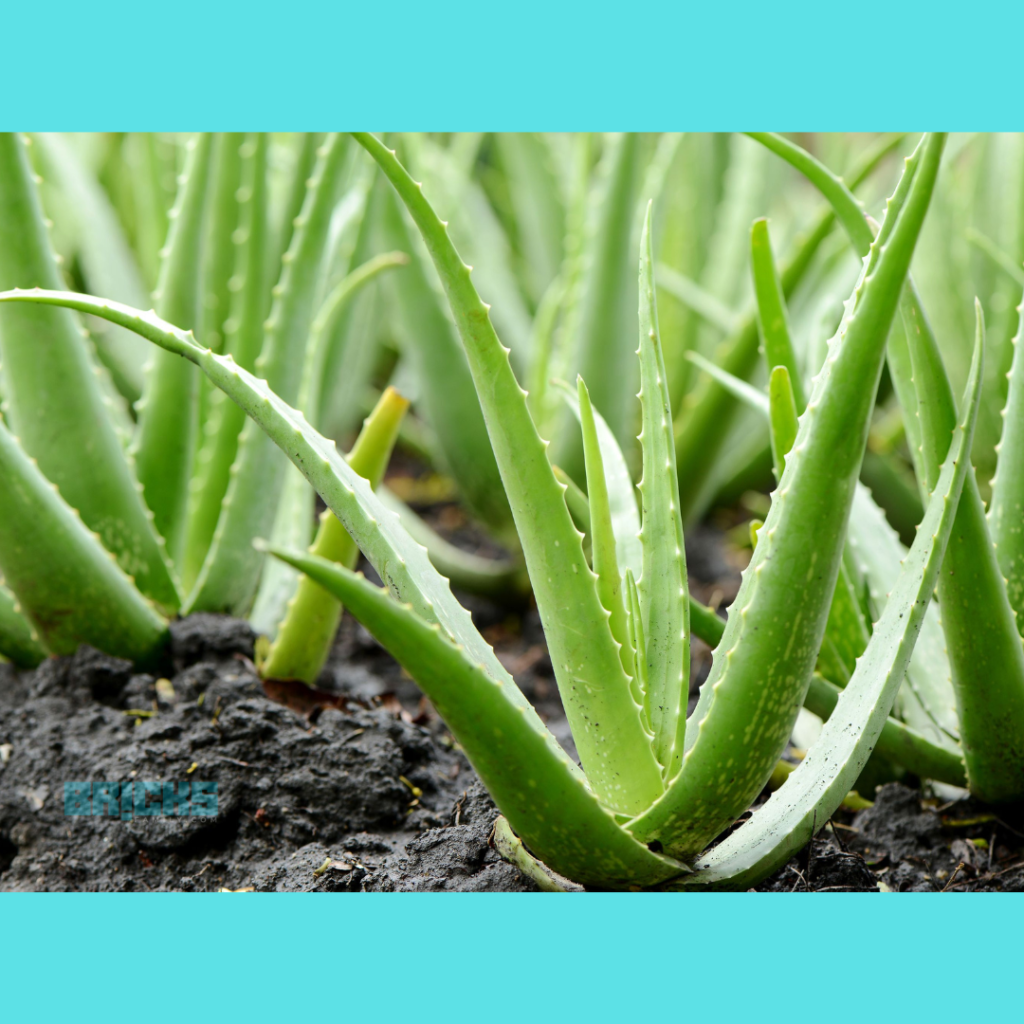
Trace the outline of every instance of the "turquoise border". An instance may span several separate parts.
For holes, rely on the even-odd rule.
[[[1019,71],[1024,5],[998,0],[908,2],[865,0],[852,4],[804,0],[732,0],[716,3],[673,0],[517,0],[513,2],[398,0],[293,0],[187,0],[148,4],[133,0],[52,0],[44,6],[23,2],[4,4],[0,66],[0,128],[46,130],[306,130],[345,129],[394,130],[728,130],[770,127],[774,130],[1010,130],[1024,126]]]
[[[1019,68],[1024,10],[1019,3],[926,4],[787,2],[564,3],[553,0],[356,3],[180,0],[175,4],[53,0],[45,5],[4,5],[0,65],[0,128],[48,130],[303,130],[335,128],[446,130],[719,130],[767,127],[777,130],[1012,130],[1024,127]],[[600,1021],[624,1017],[648,1023],[711,1015],[716,1020],[790,1024],[813,1014],[828,1021],[941,1020],[1019,1013],[1020,905],[1012,896],[947,899],[822,894],[810,899],[734,896],[448,897],[0,896],[0,998],[4,1019],[373,1020]]]
[[[807,899],[736,894],[641,897],[447,896],[405,894],[389,896],[52,896],[0,896],[0,1004],[7,1021],[213,1021],[478,1022],[492,1024],[708,1021],[785,1024],[812,1019],[838,1024],[1020,1018],[1021,903],[1008,898],[930,899],[926,896],[820,895]]]

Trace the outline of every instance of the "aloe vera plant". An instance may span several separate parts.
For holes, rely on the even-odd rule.
[[[907,167],[798,425],[793,445],[785,452],[780,484],[694,713],[687,718],[689,607],[672,415],[654,291],[651,215],[645,218],[640,249],[641,508],[630,516],[620,491],[623,455],[597,416],[584,381],[577,385],[591,534],[591,566],[522,390],[466,267],[428,201],[391,151],[371,135],[355,136],[393,186],[422,236],[450,303],[520,539],[560,689],[582,762],[582,772],[562,753],[416,543],[374,494],[372,488],[297,411],[228,355],[220,355],[156,315],[91,297],[42,290],[5,293],[0,299],[71,307],[135,331],[195,364],[248,413],[312,483],[386,584],[381,590],[336,562],[280,548],[275,552],[344,602],[421,683],[467,752],[516,833],[551,868],[585,884],[615,887],[739,885],[771,869],[836,808],[882,730],[911,654],[956,514],[978,403],[982,348],[978,345],[962,416],[930,493],[925,520],[861,660],[838,699],[821,744],[753,821],[700,861],[701,852],[758,794],[782,752],[808,688],[833,606],[845,532],[890,328],[938,172],[945,137],[930,136]]]
[[[0,316],[3,380],[1,576],[4,581],[0,652],[24,665],[87,643],[146,665],[157,659],[168,637],[167,619],[182,610],[248,612],[260,578],[263,556],[251,546],[255,535],[268,533],[282,494],[277,482],[288,462],[257,428],[245,431],[246,416],[183,359],[156,349],[137,388],[130,372],[142,364],[125,356],[125,338],[136,348],[139,339],[117,327],[96,348],[74,312],[54,308],[6,307]],[[316,167],[301,178],[302,207],[288,233],[281,282],[272,287],[268,137],[225,134],[189,139],[153,300],[157,310],[271,379],[278,390],[299,402],[302,377],[310,379],[308,407],[316,407],[330,324],[382,273],[405,263],[402,254],[384,254],[350,267],[331,291],[323,283],[329,225],[345,175],[347,138],[332,135],[321,146]],[[61,288],[65,284],[41,203],[27,138],[0,135],[0,282],[5,286]],[[41,164],[78,208],[74,236],[91,279],[136,295],[142,279],[109,208],[64,140],[41,136]],[[358,446],[371,468],[387,461],[395,437],[387,430]],[[306,649],[312,663],[325,656],[331,637]],[[293,577],[281,603],[280,618],[300,582]],[[325,593],[309,610],[338,604]],[[141,393],[131,409],[124,402]]]
[[[1024,792],[1024,693],[1015,586],[1016,550],[1019,536],[1012,495],[1020,480],[1014,462],[1021,428],[1016,399],[1016,361],[1009,372],[1010,385],[991,507],[986,515],[973,465],[969,469],[937,590],[938,605],[929,605],[927,626],[907,677],[902,714],[931,736],[924,746],[916,737],[914,754],[893,750],[893,756],[922,774],[969,786],[976,795],[993,802],[1020,799]],[[900,300],[900,313],[888,344],[887,360],[912,440],[911,451],[923,494],[931,493],[957,414],[946,372],[913,280],[909,277]],[[804,173],[833,205],[856,250],[867,253],[875,231],[844,183],[801,149],[776,136],[759,136],[769,147]],[[861,557],[866,572],[877,577],[888,556],[890,579],[903,550],[893,539],[886,542],[870,497],[863,493],[856,504],[850,530],[854,561]],[[779,434],[774,391],[777,370],[773,370],[770,401],[718,368],[704,364],[706,369],[736,396],[770,415],[773,447]],[[785,309],[777,290],[766,286],[758,292],[762,320],[784,325]],[[773,346],[765,330],[765,348],[770,366],[792,365],[784,346]],[[954,767],[957,758],[964,764],[960,780],[935,762],[936,755]],[[978,344],[985,330],[981,308],[976,302]],[[765,247],[755,225],[755,275],[758,246]],[[917,755],[933,759],[930,768],[922,768]]]

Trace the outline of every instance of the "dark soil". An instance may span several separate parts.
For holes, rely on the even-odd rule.
[[[489,840],[497,811],[461,752],[415,685],[360,626],[346,615],[318,690],[260,683],[252,664],[254,636],[245,622],[199,614],[174,625],[170,659],[161,676],[135,674],[130,664],[83,647],[73,658],[52,659],[30,674],[0,664],[0,890],[513,891],[533,891],[536,885],[498,857]],[[925,891],[1024,890],[1024,813],[982,807],[969,800],[943,805],[904,785],[883,786],[869,810],[837,814],[811,846],[760,887],[768,891]],[[208,817],[101,817],[64,814],[65,781],[193,780],[218,783],[218,814]],[[508,610],[464,596],[482,631],[565,748],[574,754],[535,609]],[[710,526],[688,536],[688,557],[694,590],[701,599],[728,606],[738,585],[740,564]],[[692,700],[710,665],[710,652],[695,641]]]

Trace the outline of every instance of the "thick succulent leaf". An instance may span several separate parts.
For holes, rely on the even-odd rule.
[[[969,451],[977,414],[981,377],[981,347],[977,347],[965,404],[965,418],[956,431],[921,528],[903,566],[886,609],[848,687],[842,693],[817,742],[779,790],[745,824],[697,862],[693,882],[698,885],[745,889],[771,873],[804,845],[833,814],[864,766],[883,728],[918,635],[951,533],[960,494],[970,470]]]
[[[81,514],[84,524],[99,533],[105,547],[115,553],[125,571],[133,576],[139,589],[169,611],[177,610],[180,600],[163,548],[142,498],[121,441],[111,421],[78,318],[68,310],[7,306],[0,316],[0,337],[6,422],[27,453],[37,461],[43,474],[60,489],[62,497]],[[0,286],[62,288],[63,284],[50,244],[24,144],[16,135],[0,135]]]
[[[578,382],[578,398],[583,438],[588,494],[591,545],[592,549],[591,564],[598,578],[598,595],[609,615],[609,626],[613,636],[620,647],[620,658],[625,672],[631,677],[635,674],[634,651],[628,629],[626,608],[623,592],[623,581],[616,555],[616,542],[612,520],[606,476],[594,413],[584,381],[580,378]]]
[[[621,445],[633,427],[633,397],[635,393],[636,365],[628,343],[633,293],[634,248],[631,244],[636,212],[636,193],[640,168],[640,138],[631,132],[610,138],[598,172],[597,196],[592,209],[592,221],[588,229],[579,307],[570,365],[573,376],[577,373],[587,381],[594,406],[600,411]],[[584,479],[582,446],[574,430],[560,433],[554,460],[578,481]]]
[[[355,135],[388,177],[419,227],[447,292],[474,379],[488,431],[516,523],[566,713],[589,781],[603,802],[615,810],[645,806],[661,792],[661,771],[646,739],[639,707],[635,704],[596,587],[596,578],[585,560],[580,536],[570,518],[563,495],[527,407],[525,394],[512,372],[506,348],[500,343],[466,267],[427,200],[392,153],[370,134]]]
[[[971,470],[963,490],[938,587],[940,614],[957,697],[960,734],[972,792],[989,803],[1024,798],[1024,651],[1015,616],[989,531],[975,475]],[[956,412],[950,386],[933,334],[918,302],[907,302],[904,311],[922,430],[923,459],[929,490],[935,485],[935,469],[947,450]],[[977,333],[980,338],[984,330],[979,303],[977,307]]]
[[[382,505],[367,482],[350,468],[333,443],[314,430],[301,413],[285,403],[263,381],[237,365],[230,356],[220,356],[199,346],[192,335],[160,320],[154,313],[132,309],[117,303],[73,293],[35,290],[0,293],[0,302],[28,301],[63,306],[99,316],[132,330],[170,352],[193,361],[276,441],[340,520],[379,575],[402,601],[411,603],[419,617],[440,624],[450,638],[465,648],[475,664],[481,664],[493,679],[511,682],[511,677],[473,625],[469,612],[457,604],[446,582],[431,565],[425,549],[409,537],[395,516]]]
[[[997,470],[992,482],[992,495],[988,516],[991,533],[1001,571],[1006,579],[1007,593],[1016,617],[1018,630],[1024,633],[1024,353],[1021,339],[1024,334],[1024,305],[1018,307],[1019,323],[1018,331],[1012,340],[1013,352],[1007,399],[1003,414],[1003,432],[997,449],[998,455]]]
[[[614,435],[599,411],[591,407],[607,483],[607,490],[612,526],[615,536],[617,562],[623,575],[630,568],[636,579],[642,572],[642,548],[639,537],[641,526],[636,490],[624,455]],[[581,419],[578,395],[563,382],[557,380],[556,384],[577,419]],[[589,526],[584,532],[589,533]]]
[[[230,282],[236,266],[236,244],[233,236],[240,224],[243,197],[238,194],[242,186],[244,160],[242,150],[246,137],[244,133],[218,133],[215,139],[210,188],[209,210],[205,218],[206,236],[203,243],[202,262],[200,325],[199,338],[216,352],[225,351],[224,325],[231,312],[231,297]],[[109,294],[99,289],[92,289],[97,294]],[[131,306],[137,304],[123,299]]]
[[[307,576],[302,576],[261,670],[265,678],[297,679],[312,686],[326,662],[340,622],[342,607],[337,598]],[[392,388],[388,388],[365,423],[347,459],[351,468],[377,488],[391,455],[401,421],[410,403]],[[331,510],[325,510],[320,519],[320,524],[310,554],[354,570],[360,551]]]
[[[956,702],[937,604],[933,602],[928,606],[907,672],[905,687],[917,697],[917,707],[923,709],[928,718],[916,717],[902,701],[903,688],[897,704],[906,720],[933,742],[943,743],[958,736]],[[861,485],[855,493],[847,535],[848,548],[868,588],[868,594],[874,617],[881,616],[898,574],[898,566],[905,558],[906,550],[867,490]]]
[[[23,450],[8,429],[0,422],[0,492],[3,496],[3,513],[0,517],[0,573],[45,647],[54,654],[72,654],[82,642],[111,654],[144,664],[153,659],[167,639],[167,624],[142,595],[114,559]]]
[[[786,365],[778,364],[770,371],[769,384],[769,413],[773,459],[776,479],[781,480],[785,465],[785,459],[795,440],[798,427],[798,409],[791,377]]]
[[[474,663],[471,654],[444,635],[440,629],[356,574],[320,559],[274,550],[338,597],[418,682],[464,750],[498,806],[531,851],[550,868],[580,883],[619,888],[648,886],[685,872],[686,868],[636,842],[616,822],[614,816],[599,803],[580,774],[511,680],[497,680]]]
[[[207,556],[188,601],[188,610],[247,613],[256,593],[263,556],[252,547],[253,538],[267,535],[273,526],[280,484],[287,465],[269,438],[251,422],[242,429],[230,483]],[[324,142],[315,172],[307,184],[307,198],[294,233],[291,247],[283,256],[284,270],[265,329],[263,348],[255,366],[273,392],[290,404],[297,403],[315,302],[319,268],[325,249],[331,214],[339,188],[346,147],[344,137],[336,134]]]
[[[766,218],[754,221],[751,231],[751,261],[757,306],[758,326],[769,372],[781,365],[788,371],[797,413],[802,412],[806,403],[801,382],[798,363],[791,339],[785,299],[772,252]]]
[[[45,658],[47,654],[30,622],[22,614],[17,599],[11,591],[0,582],[0,657],[6,658],[21,668],[33,668]]]
[[[235,257],[235,292],[231,318],[224,324],[225,348],[242,368],[252,370],[259,354],[268,307],[266,283],[268,253],[267,136],[260,132],[248,143],[244,154],[243,187],[239,215],[240,226]],[[182,580],[186,589],[190,591],[201,570],[212,542],[237,453],[239,436],[246,421],[245,413],[219,389],[215,389],[208,402],[203,444],[197,455],[191,491],[186,544],[182,567]]]
[[[311,421],[318,419],[329,346],[339,321],[343,319],[358,295],[384,272],[408,264],[409,258],[405,252],[388,252],[379,254],[359,263],[331,290],[321,304],[312,323],[300,395],[300,406]]]
[[[512,350],[511,358],[516,372],[524,376],[530,363],[531,319],[520,285],[512,268],[512,254],[506,233],[479,183],[470,176],[469,169],[460,167],[451,154],[423,134],[404,135],[402,141],[410,160],[410,166],[423,183],[448,222],[453,242],[474,268],[477,288],[493,308],[492,316],[496,329]]]
[[[275,282],[279,279],[284,256],[291,247],[295,228],[307,198],[309,180],[315,169],[322,137],[318,132],[297,133],[291,141],[291,173],[288,181],[285,201],[281,210],[281,218],[276,227],[274,257],[271,267],[271,277]]]
[[[963,788],[967,785],[966,771],[961,750],[957,747],[939,746],[909,726],[889,716],[885,721],[874,747],[876,753],[923,779],[928,779]],[[815,672],[803,706],[824,721],[831,716],[838,704],[843,690]]]
[[[682,760],[682,743],[689,676],[688,586],[672,423],[671,403],[659,333],[653,271],[651,208],[648,204],[640,248],[639,293],[639,347],[641,381],[643,477],[639,486],[642,509],[641,544],[644,564],[638,585],[646,642],[646,709],[655,737],[655,751],[669,778],[675,775]]]
[[[401,286],[387,289],[403,342],[404,355],[413,363],[421,392],[416,406],[435,432],[445,468],[458,484],[460,494],[471,511],[508,543],[516,544],[509,505],[469,369],[458,335],[427,273],[418,246],[413,243],[399,204],[383,178],[375,187],[382,190],[381,234],[384,245],[410,254],[410,264],[402,273]]]
[[[132,449],[147,505],[153,511],[155,527],[165,540],[172,561],[180,566],[185,549],[189,489],[199,429],[198,412],[199,377],[193,366],[158,349],[147,363],[143,396],[137,407],[139,422]],[[210,134],[202,133],[188,142],[188,154],[175,206],[170,212],[170,226],[154,298],[156,314],[189,330],[199,325],[200,261],[205,203],[213,143]]]
[[[833,343],[800,424],[800,431],[741,587],[710,673],[686,730],[686,750],[682,769],[661,799],[629,827],[644,841],[659,840],[674,856],[693,856],[744,810],[766,781],[785,746],[805,695],[823,635],[842,556],[844,535],[884,357],[885,342],[938,171],[944,136],[930,137],[895,226],[870,275],[858,283],[856,308]],[[736,739],[744,737],[742,763],[736,764]]]
[[[695,513],[703,484],[712,470],[736,407],[735,398],[715,381],[710,381],[690,392],[682,404],[676,427],[677,468],[680,476],[684,519]],[[834,212],[829,208],[822,211],[806,233],[795,241],[791,257],[782,268],[780,278],[783,293],[788,299],[805,276],[819,248],[834,226]],[[757,363],[758,335],[756,313],[752,310],[745,314],[739,326],[721,345],[714,361],[733,376],[747,380]],[[896,136],[884,140],[864,156],[850,176],[851,188],[855,188],[869,176],[902,136]]]
[[[173,148],[154,133],[130,133],[125,137],[123,146],[127,172],[127,183],[130,189],[130,203],[134,216],[134,245],[145,282],[149,288],[154,288],[158,279],[161,261],[160,253],[167,240],[169,220],[168,216],[175,199],[173,184],[174,180]],[[168,180],[173,186],[169,190],[166,186]]]
[[[143,306],[149,303],[149,295],[134,256],[113,208],[103,189],[84,166],[71,145],[58,133],[40,133],[35,138],[43,157],[44,173],[53,178],[67,198],[69,211],[74,217],[78,261],[87,287],[96,294],[108,295],[131,306]],[[92,332],[99,357],[109,371],[118,390],[132,403],[141,396],[147,353],[127,331],[96,320],[99,327]]]
[[[647,646],[639,593],[632,570],[627,567],[624,578],[630,643],[635,653],[635,670],[632,682],[634,698],[644,709],[644,724],[649,730],[650,724],[647,714],[647,669],[646,650]]]

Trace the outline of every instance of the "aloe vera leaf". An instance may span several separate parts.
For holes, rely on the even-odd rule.
[[[415,543],[382,504],[364,479],[354,472],[336,450],[336,445],[313,429],[301,413],[285,403],[263,381],[237,365],[229,354],[222,357],[200,346],[190,332],[184,332],[148,313],[106,300],[70,292],[14,291],[0,294],[0,302],[32,302],[62,306],[99,316],[133,330],[148,340],[199,365],[204,372],[272,436],[340,520],[374,568],[401,600],[412,603],[418,616],[440,624],[449,637],[466,648],[475,663],[484,665],[494,679],[511,681],[511,677],[472,624],[470,614],[455,601],[448,586],[432,566],[422,545]]]
[[[356,297],[341,301],[337,314],[324,323],[317,338],[311,339],[303,376],[300,405],[318,429],[333,437],[348,437],[363,420],[361,405],[371,378],[381,359],[381,340],[392,333],[392,315],[388,305],[380,301],[380,289],[376,287],[364,290]],[[375,187],[376,171],[353,146],[349,170],[355,182],[344,194],[332,218],[330,254],[325,265],[325,275],[321,294],[328,295],[350,272],[370,259],[379,251],[378,234],[380,187]]]
[[[649,729],[650,723],[647,717],[647,693],[648,685],[646,652],[647,648],[640,597],[632,569],[627,566],[624,578],[630,642],[635,653],[635,671],[632,682],[634,700],[644,708],[644,726]]]
[[[317,133],[298,133],[292,141],[293,150],[292,167],[280,220],[275,231],[275,245],[274,258],[271,264],[273,280],[278,280],[284,255],[291,248],[296,220],[300,217],[308,192],[308,182],[316,167],[318,151],[321,145],[321,135]]]
[[[639,707],[634,703],[593,577],[584,557],[580,536],[569,515],[563,495],[547,457],[546,445],[537,433],[522,390],[465,266],[432,208],[392,152],[371,135],[359,132],[354,138],[367,149],[395,187],[420,230],[446,289],[478,392],[493,447],[518,530],[566,712],[589,781],[604,803],[616,810],[646,806],[661,790],[661,770],[647,742]]]
[[[513,208],[526,288],[534,304],[538,304],[559,271],[562,263],[565,227],[565,212],[557,182],[551,164],[551,155],[543,136],[538,133],[498,133],[494,138],[500,159],[504,166]]]
[[[231,312],[230,282],[236,268],[236,243],[233,236],[240,223],[241,205],[238,194],[242,184],[243,164],[242,147],[246,137],[244,133],[218,133],[214,141],[210,187],[210,204],[202,256],[200,335],[208,346],[218,353],[225,350],[224,324]],[[93,290],[98,294],[108,294],[104,291]]]
[[[453,545],[437,533],[410,508],[383,485],[375,491],[382,504],[391,511],[397,514],[403,526],[413,540],[425,547],[435,569],[457,589],[488,597],[500,603],[521,604],[530,592],[529,581],[522,565],[509,559],[489,558],[466,551]]]
[[[945,138],[930,135],[919,165],[907,164],[914,183],[878,259],[868,259],[856,291],[856,310],[847,319],[816,382],[769,513],[696,708],[686,725],[684,765],[663,796],[628,827],[644,841],[659,840],[673,855],[691,855],[701,849],[745,808],[764,785],[788,740],[816,660],[842,558],[843,540],[885,352],[885,341],[932,192]],[[737,735],[745,738],[743,764],[734,765]],[[898,212],[890,206],[887,220]]]
[[[330,593],[307,576],[300,576],[296,591],[261,669],[264,678],[296,679],[313,686],[328,656],[342,615],[342,604]],[[388,388],[365,423],[348,457],[349,466],[377,488],[388,463],[401,420],[410,403],[392,388]],[[333,513],[327,509],[321,516],[318,530],[310,551],[311,555],[354,569],[359,553],[357,546]]]
[[[626,342],[633,290],[631,241],[635,212],[640,158],[638,137],[632,133],[626,133],[611,139],[599,169],[598,195],[586,247],[575,335],[572,341],[571,370],[587,380],[594,406],[599,409],[621,445],[632,427],[632,402],[635,391],[636,367],[631,348]],[[584,479],[582,445],[574,430],[559,434],[555,460],[576,480]]]
[[[243,190],[241,194],[231,317],[224,323],[225,347],[239,365],[248,370],[253,369],[261,347],[268,302],[265,285],[268,256],[267,161],[267,136],[258,132],[244,146]],[[239,436],[246,422],[245,413],[218,388],[209,398],[204,442],[197,455],[190,495],[189,521],[182,567],[182,580],[186,590],[191,590],[201,570],[213,539],[238,449]]]
[[[773,460],[777,480],[781,480],[785,466],[785,459],[795,440],[798,428],[798,409],[790,374],[785,364],[777,364],[771,370],[769,380],[769,411]]]
[[[175,198],[173,184],[169,191],[164,184],[165,177],[174,182],[175,172],[173,166],[168,166],[161,154],[162,145],[154,133],[132,133],[125,139],[125,156],[130,169],[128,180],[132,190],[132,198],[135,211],[135,248],[147,286],[156,287],[161,263],[160,252],[167,239],[169,224],[169,213]]]
[[[5,419],[27,453],[37,461],[43,474],[58,487],[64,500],[79,511],[86,526],[98,532],[105,547],[117,556],[122,568],[133,577],[140,590],[168,611],[176,610],[181,601],[160,541],[154,530],[118,433],[109,417],[78,319],[70,311],[27,307],[9,307],[0,315],[0,352],[3,360]],[[6,287],[64,287],[47,235],[24,144],[15,135],[0,135],[0,282]]]
[[[0,492],[3,496],[0,520],[0,572],[46,649],[55,654],[72,654],[82,642],[140,664],[151,661],[167,639],[166,622],[140,593],[116,561],[24,451],[9,430],[0,423]]]
[[[487,297],[492,308],[495,328],[511,347],[513,367],[524,377],[530,363],[531,317],[512,267],[512,256],[507,236],[481,186],[455,164],[449,153],[422,135],[405,135],[403,140],[412,159],[410,166],[421,176],[429,192],[450,221],[449,229],[453,242],[474,269],[478,291]]]
[[[672,268],[692,283],[707,263],[707,253],[722,192],[729,138],[723,134],[687,133],[680,144],[676,158],[666,177],[662,202],[664,213],[657,233],[660,263]],[[677,409],[681,397],[687,393],[691,375],[689,365],[684,361],[686,352],[695,348],[702,321],[690,307],[679,301],[666,288],[659,297],[659,313],[670,391]]]
[[[0,582],[0,657],[6,658],[20,668],[33,668],[45,658],[47,654],[30,622],[22,614],[17,599],[11,591]]]
[[[564,243],[565,256],[561,274],[564,281],[565,292],[561,304],[561,315],[552,339],[549,368],[545,370],[545,388],[547,379],[568,379],[571,375],[571,364],[575,353],[574,348],[581,316],[591,178],[591,167],[594,148],[593,133],[581,132],[573,137],[567,179],[566,231]],[[542,402],[544,415],[537,421],[539,431],[543,437],[552,437],[558,421],[552,415],[556,410]],[[538,364],[535,368],[539,373],[541,368]]]
[[[109,199],[64,138],[54,133],[40,133],[34,138],[43,156],[44,164],[67,198],[76,220],[76,239],[78,258],[86,285],[94,293],[108,295],[135,307],[148,304],[148,293],[135,259]],[[94,329],[92,333],[99,357],[108,370],[118,391],[132,403],[140,397],[143,384],[145,353],[129,333],[103,322],[95,321],[102,329]]]
[[[387,191],[382,198],[382,241],[387,247],[409,253],[411,262],[403,272],[401,286],[388,289],[401,331],[405,339],[404,352],[413,364],[422,391],[417,406],[435,433],[444,465],[459,487],[459,491],[469,510],[506,542],[514,545],[511,512],[488,435],[466,357],[446,310],[425,271],[418,247],[414,245],[394,195]]]
[[[885,721],[874,747],[874,752],[901,766],[919,777],[963,788],[968,784],[962,753],[933,743],[909,726],[889,716]],[[815,672],[804,703],[805,708],[826,722],[836,708],[843,690]]]
[[[853,672],[856,660],[863,652],[868,641],[869,631],[844,562],[840,567],[825,632],[818,655],[818,667],[827,678],[845,683]],[[785,465],[785,458],[794,443],[798,428],[796,409],[785,365],[776,366],[770,377],[768,398],[749,385],[725,373],[695,353],[690,353],[692,361],[704,368],[751,408],[760,411],[769,418],[776,480],[781,480]]]
[[[726,432],[725,428],[735,410],[735,399],[715,382],[708,382],[687,395],[682,404],[676,430],[677,467],[683,487],[681,494],[684,519],[692,514],[702,486],[712,468]],[[830,206],[821,212],[812,226],[795,244],[791,258],[781,269],[780,278],[784,296],[789,298],[804,277],[821,244],[833,228],[835,216]],[[733,376],[747,379],[757,362],[758,331],[755,312],[745,315],[739,327],[723,344],[714,361]],[[855,188],[869,176],[902,136],[895,136],[884,140],[864,156],[850,176],[850,187]]]
[[[971,791],[990,803],[1024,797],[1024,651],[1015,615],[988,528],[983,505],[973,471],[967,477],[938,585],[940,613],[957,699],[960,733]],[[936,465],[943,456],[957,415],[951,389],[931,330],[919,304],[905,302],[904,311],[922,425],[924,466],[929,487],[934,487]],[[980,304],[976,304],[978,338],[984,330]]]
[[[865,654],[813,747],[787,781],[745,824],[697,862],[693,876],[695,884],[744,889],[770,874],[805,844],[832,815],[860,773],[886,723],[888,714],[903,676],[940,571],[943,552],[950,539],[958,499],[969,473],[969,451],[977,415],[981,378],[981,347],[977,347],[965,401],[965,417],[952,439],[950,449],[918,535],[900,571],[899,577]]]
[[[321,391],[327,357],[327,348],[338,322],[344,317],[355,297],[382,273],[409,264],[409,256],[403,252],[387,252],[378,254],[355,266],[330,292],[321,304],[311,325],[309,347],[303,373],[300,406],[309,418],[316,418],[321,406]]]
[[[689,353],[689,359],[712,375],[749,407],[763,413],[770,421],[771,443],[776,480],[781,481],[787,455],[795,440],[798,428],[796,409],[785,365],[775,366],[769,382],[770,393],[767,397],[756,389],[719,369],[696,353]],[[855,662],[865,648],[869,633],[847,574],[846,565],[841,564],[818,659],[818,668],[830,679],[846,682],[854,670]]]
[[[637,501],[637,493],[624,456],[611,430],[597,409],[590,405],[593,418],[607,485],[606,489],[615,539],[616,558],[623,576],[627,568],[631,569],[636,579],[642,572],[643,556],[640,538],[641,521]],[[557,381],[556,385],[573,413],[582,424],[578,395],[563,382]],[[569,477],[559,477],[560,481],[570,487],[578,489]],[[583,532],[590,534],[589,513]],[[567,492],[567,500],[572,500]]]
[[[996,473],[992,481],[992,495],[988,515],[989,526],[1000,569],[1006,580],[1007,595],[1016,616],[1017,627],[1024,635],[1024,358],[1021,340],[1024,335],[1024,304],[1018,307],[1020,317],[1018,330],[1012,340],[1013,353],[1007,398],[1003,413],[1003,430],[997,449],[998,457]]]
[[[613,815],[603,808],[512,681],[497,681],[440,630],[355,573],[321,559],[274,550],[338,597],[418,682],[468,756],[491,795],[516,832],[548,867],[580,883],[619,888],[648,885],[684,872],[686,868],[636,842],[616,824]]]
[[[657,285],[696,313],[706,322],[729,334],[736,330],[740,317],[721,301],[690,278],[663,263],[658,263],[656,269],[656,277]]]
[[[189,487],[198,433],[198,406],[199,380],[195,367],[159,349],[147,363],[143,396],[137,407],[139,422],[132,450],[146,502],[153,513],[155,527],[164,540],[173,563],[180,566],[185,549]],[[156,314],[187,329],[198,327],[200,277],[199,273],[204,210],[211,159],[211,136],[202,133],[189,141],[186,165],[180,181],[178,198],[170,214],[170,226],[154,298]]]
[[[646,640],[646,709],[654,734],[655,751],[669,778],[675,775],[682,760],[680,724],[684,728],[689,675],[689,648],[688,587],[682,522],[679,510],[679,483],[676,471],[670,395],[658,328],[656,297],[653,277],[652,206],[648,203],[640,246],[639,277],[639,354],[641,369],[641,383],[643,474],[639,487],[642,510],[642,575],[637,583]]]
[[[541,298],[534,318],[531,345],[531,361],[528,384],[530,411],[543,437],[550,413],[549,406],[549,384],[555,335],[561,312],[567,296],[567,286],[562,276],[557,276]]]
[[[252,423],[246,423],[239,438],[238,450],[214,536],[201,570],[186,605],[191,610],[246,613],[254,599],[262,564],[262,554],[252,547],[252,540],[269,532],[273,526],[280,483],[287,465],[269,438]],[[265,328],[263,348],[255,366],[272,391],[288,403],[297,402],[316,294],[318,271],[324,252],[331,214],[340,183],[346,147],[344,136],[334,135],[324,141],[313,176],[309,179],[307,198],[297,222],[291,248],[282,258],[284,269]]]
[[[584,379],[578,378],[578,398],[584,446],[592,552],[591,565],[597,576],[598,595],[609,615],[609,627],[615,640],[620,646],[620,660],[627,675],[634,676],[634,651],[628,633],[625,605],[622,590],[622,580],[616,554],[616,542],[610,506],[606,474],[593,411]]]
[[[873,499],[885,512],[887,518],[897,531],[903,544],[911,544],[918,525],[923,515],[923,507],[916,479],[898,457],[891,453],[876,452],[869,449],[866,453],[860,479],[872,493]]]
[[[906,551],[882,512],[862,485],[855,493],[848,530],[848,548],[868,587],[870,602],[874,616],[881,616],[898,574],[897,568],[906,556]],[[913,692],[929,716],[935,729],[954,738],[958,736],[956,703],[937,604],[929,603],[907,673],[906,689]],[[942,741],[921,719],[908,719],[911,724],[934,742]]]
[[[772,252],[766,218],[754,221],[751,231],[751,262],[757,306],[758,326],[769,372],[779,365],[787,369],[797,414],[801,413],[806,403],[800,378],[798,363],[791,339],[785,300]]]

